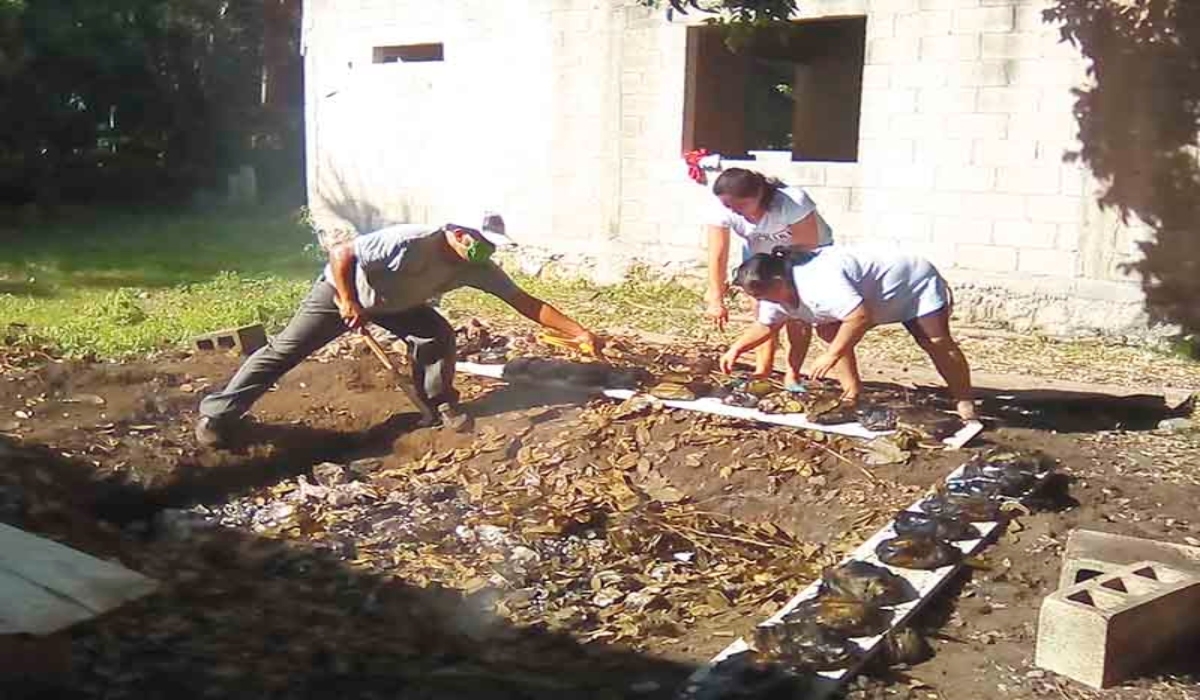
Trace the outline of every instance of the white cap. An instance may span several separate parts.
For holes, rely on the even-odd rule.
[[[516,247],[517,243],[507,236],[505,223],[501,215],[497,213],[488,211],[484,213],[482,222],[479,231],[483,238],[494,245],[498,248]]]

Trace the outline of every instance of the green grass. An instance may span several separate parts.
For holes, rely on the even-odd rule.
[[[223,212],[207,214],[171,212],[107,213],[84,210],[67,220],[0,229],[5,254],[0,263],[0,337],[37,339],[68,356],[122,357],[157,349],[182,346],[193,335],[252,322],[263,322],[270,333],[282,327],[324,262],[311,232],[286,211]],[[600,288],[577,279],[513,275],[520,286],[588,325],[600,329],[617,327],[683,335],[704,334],[699,295],[690,289],[637,272],[621,285]],[[465,288],[447,295],[442,306],[452,315],[518,319],[516,314],[498,298]]]
[[[206,214],[171,212],[109,213],[81,210],[67,220],[0,229],[0,340],[27,338],[51,345],[64,355],[115,358],[183,345],[193,335],[252,322],[263,322],[271,333],[282,327],[324,263],[312,233],[289,211],[218,212]],[[695,289],[636,270],[623,284],[601,287],[571,277],[512,275],[522,287],[597,331],[648,331],[698,340],[729,341],[742,329],[739,322],[720,334],[703,318],[701,297]],[[1151,379],[1173,386],[1195,386],[1200,380],[1200,363],[1143,349],[1106,344],[1064,343],[1030,338],[963,337],[963,345],[975,370],[1070,376],[1084,380],[1137,385]],[[925,365],[928,361],[901,329],[877,329],[863,339],[862,357]],[[517,315],[498,298],[465,288],[446,295],[441,307],[455,318],[474,316],[495,320],[518,320]],[[736,309],[744,315],[749,308],[739,302]],[[0,222],[15,219],[0,211]]]
[[[194,214],[171,212],[116,213],[76,211],[68,220],[0,229],[5,254],[0,261],[0,331],[12,336],[29,336],[51,344],[68,356],[115,357],[179,345],[195,334],[259,320],[276,329],[289,317],[297,300],[318,272],[320,259],[311,246],[314,238],[286,212],[261,211]]]

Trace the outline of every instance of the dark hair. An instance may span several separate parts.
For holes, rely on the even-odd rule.
[[[728,168],[715,181],[713,185],[713,193],[717,196],[727,195],[739,198],[753,197],[757,196],[762,207],[767,207],[776,191],[785,187],[784,183],[776,178],[765,176],[758,172],[741,168]]]
[[[760,253],[752,256],[736,269],[733,279],[733,285],[741,288],[752,296],[757,297],[766,291],[777,281],[787,281],[789,269],[788,261],[784,257],[771,254]]]

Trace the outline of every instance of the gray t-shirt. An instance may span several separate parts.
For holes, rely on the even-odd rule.
[[[949,299],[945,281],[930,262],[917,256],[891,251],[868,251],[836,246],[821,249],[811,258],[793,267],[792,276],[800,302],[795,308],[763,300],[759,305],[758,321],[772,327],[790,318],[818,325],[842,321],[861,305],[865,305],[873,325],[905,322],[934,312],[948,305]]]
[[[443,247],[441,227],[427,224],[399,224],[354,238],[353,244],[357,262],[355,281],[360,303],[366,310],[378,313],[396,313],[424,304],[446,292],[465,286],[475,288],[511,302],[521,290],[495,262],[473,263],[446,255]],[[332,267],[326,264],[324,277],[332,283]]]

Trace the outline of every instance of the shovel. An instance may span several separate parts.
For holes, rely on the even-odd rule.
[[[414,388],[409,385],[408,379],[392,361],[384,349],[365,326],[361,326],[360,331],[367,345],[386,368],[396,375],[401,391],[405,394],[406,398],[418,408],[425,422],[432,424],[435,420],[432,408],[417,396]]]

